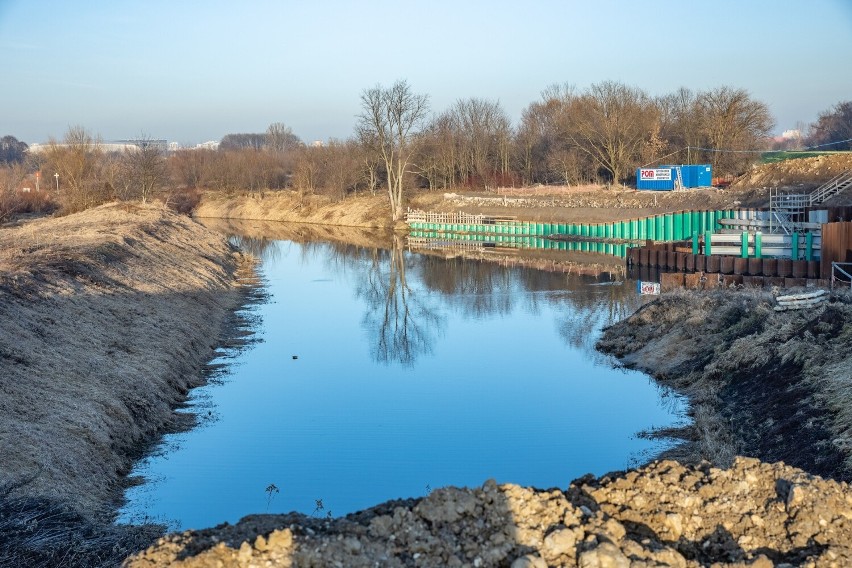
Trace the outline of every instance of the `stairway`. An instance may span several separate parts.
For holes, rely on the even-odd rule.
[[[800,229],[802,225],[806,220],[806,208],[810,203],[810,195],[806,194],[789,192],[770,188],[770,233],[783,233],[788,235]]]
[[[832,197],[839,194],[852,186],[852,171],[846,171],[833,178],[815,190],[810,195],[810,205],[820,204]]]

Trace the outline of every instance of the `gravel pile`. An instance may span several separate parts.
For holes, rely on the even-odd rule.
[[[613,567],[706,566],[852,566],[852,492],[847,484],[819,478],[782,464],[766,464],[754,459],[738,458],[729,470],[716,469],[706,464],[690,467],[664,460],[630,472],[578,479],[566,490],[541,490],[487,482],[477,489],[443,488],[420,500],[392,502],[339,519],[322,520],[295,514],[250,516],[236,525],[170,535],[125,563],[130,568],[149,568],[157,566],[216,567],[281,566],[318,567],[416,566],[541,568],[548,566]]]

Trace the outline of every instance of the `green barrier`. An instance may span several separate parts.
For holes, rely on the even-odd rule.
[[[704,255],[707,256],[712,256],[711,236],[713,232],[709,230],[705,232],[705,248]]]
[[[755,233],[754,241],[755,239],[755,258],[762,259],[762,233],[759,231]]]
[[[645,218],[645,227],[646,239],[654,239],[654,233],[655,229],[654,218],[650,216]]]
[[[798,232],[793,232],[791,236],[791,260],[799,260],[799,236]]]
[[[805,260],[810,261],[813,259],[813,233],[809,231],[805,235]]]
[[[665,240],[664,225],[664,217],[661,215],[656,215],[654,218],[654,224],[655,228],[654,233],[654,239],[660,241]]]
[[[692,255],[696,255],[700,254],[699,243],[699,236],[698,232],[693,232],[692,237]]]
[[[683,215],[680,213],[674,213],[673,216],[673,240],[681,240],[684,238]]]
[[[664,240],[669,241],[673,240],[674,236],[674,225],[673,218],[672,214],[664,214]]]
[[[748,258],[748,246],[749,234],[747,231],[743,231],[741,235],[741,258]]]

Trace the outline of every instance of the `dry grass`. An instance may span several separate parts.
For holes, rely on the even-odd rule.
[[[245,295],[234,283],[234,275],[244,260],[221,237],[191,220],[153,207],[109,205],[66,217],[40,220],[0,231],[0,382],[0,487],[7,488],[2,507],[20,508],[24,517],[43,506],[72,513],[96,523],[110,522],[123,494],[126,476],[135,458],[164,431],[184,427],[172,410],[184,400],[189,388],[202,382],[202,371],[233,318],[233,309],[244,301]]]

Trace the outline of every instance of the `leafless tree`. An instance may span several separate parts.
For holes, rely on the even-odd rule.
[[[644,146],[650,139],[658,124],[658,109],[643,91],[615,82],[607,81],[591,86],[586,93],[570,101],[565,134],[575,143],[576,147],[590,156],[605,170],[610,174],[613,183],[621,183],[631,169],[636,166]]]
[[[100,146],[100,141],[81,126],[71,126],[65,135],[62,144],[51,139],[45,154],[45,160],[42,170],[59,175],[59,190],[57,199],[63,212],[68,213],[79,211],[104,202],[111,198],[109,187],[99,178],[104,155]]]
[[[152,142],[151,138],[143,135],[137,142],[136,147],[124,151],[123,159],[126,163],[131,182],[131,193],[129,197],[141,199],[144,204],[149,199],[167,183],[167,165],[162,149]]]
[[[428,112],[428,96],[413,93],[406,81],[398,81],[388,89],[378,86],[364,91],[361,96],[362,110],[357,128],[360,141],[377,156],[385,167],[387,189],[393,221],[401,220],[404,212],[403,207],[405,178],[408,173],[418,140],[418,135]]]
[[[280,122],[270,124],[266,132],[266,147],[275,152],[282,152],[295,149],[302,145],[300,138],[293,133],[291,128]]]
[[[812,125],[808,137],[808,144],[813,145],[830,144],[829,150],[852,150],[852,104],[852,100],[837,103],[832,109],[820,113],[817,122]]]
[[[191,189],[202,187],[205,182],[205,174],[209,163],[213,158],[214,151],[205,149],[192,149],[190,150],[179,150],[171,155],[168,161],[171,172],[171,176],[175,183]]]
[[[749,151],[761,150],[767,146],[767,140],[774,125],[774,121],[768,108],[764,103],[752,99],[747,91],[726,86],[700,93],[698,99],[703,133],[710,149],[714,150],[710,160],[716,173],[739,173],[750,163],[754,161],[757,153],[749,154]]]

